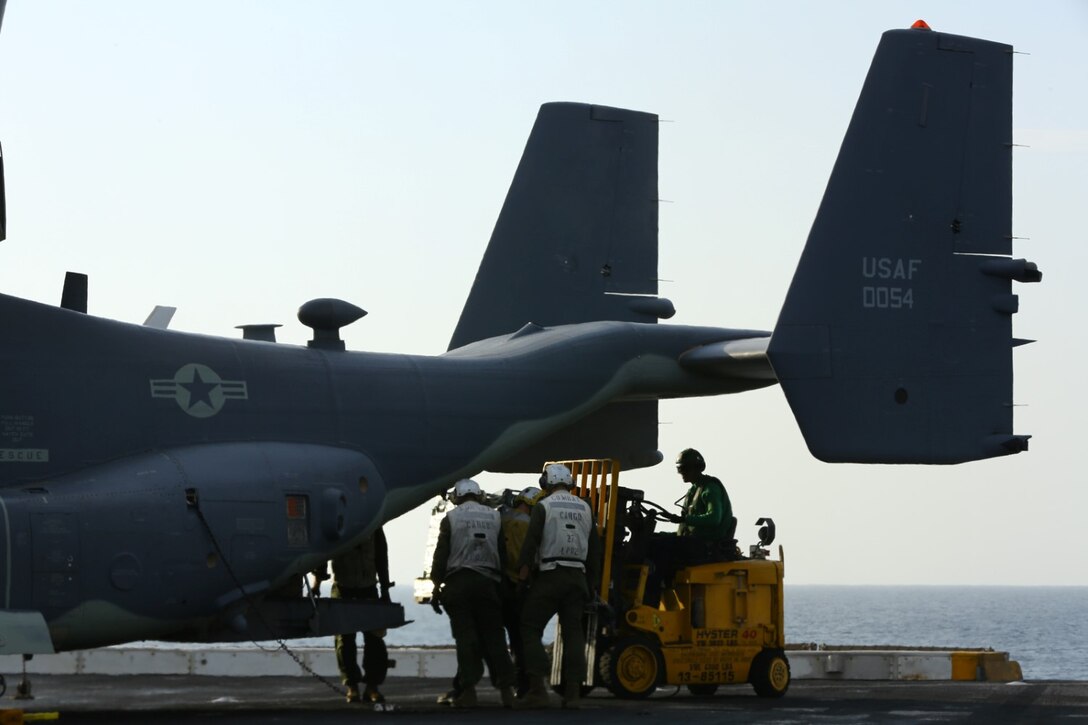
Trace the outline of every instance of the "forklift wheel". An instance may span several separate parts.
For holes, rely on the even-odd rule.
[[[596,671],[596,682],[609,690],[611,687],[611,674],[608,668],[605,666],[608,659],[607,655],[611,647],[607,647],[599,650],[595,665]]]
[[[687,685],[687,688],[692,695],[699,697],[706,697],[713,696],[716,692],[718,688],[718,685],[713,683],[699,683]]]
[[[0,673],[0,699],[6,694],[6,681],[3,675]]]
[[[753,659],[749,673],[749,681],[759,697],[782,697],[786,692],[790,682],[790,667],[785,654],[782,649],[763,649]]]
[[[639,637],[621,638],[601,659],[601,671],[608,674],[603,678],[614,695],[627,699],[644,699],[655,691],[658,682],[664,677],[664,664],[657,642]]]

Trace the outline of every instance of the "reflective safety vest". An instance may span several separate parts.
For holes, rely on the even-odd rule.
[[[500,516],[499,512],[485,505],[472,501],[467,501],[457,506],[447,514],[450,530],[450,552],[447,564],[447,576],[460,569],[471,569],[497,581],[501,580],[499,552]]]
[[[558,491],[540,500],[537,505],[543,506],[545,511],[545,520],[539,554],[540,560],[539,569],[543,571],[552,570],[559,566],[577,568],[584,571],[589,545],[589,539],[592,525],[592,516],[590,507],[583,499],[569,493]]]
[[[516,583],[518,579],[518,565],[521,549],[524,543],[529,526],[530,517],[528,513],[515,509],[511,509],[501,514],[501,521],[502,533],[506,550],[506,563],[505,574],[512,581]]]

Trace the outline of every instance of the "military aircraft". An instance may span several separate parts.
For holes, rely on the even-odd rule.
[[[780,383],[813,455],[825,461],[950,464],[1022,452],[1029,437],[1012,432],[1012,315],[1018,307],[1011,283],[1040,280],[1036,265],[1011,256],[1011,46],[918,28],[887,31],[881,39],[774,331],[662,324],[675,310],[657,290],[658,119],[654,114],[580,103],[542,105],[447,352],[433,357],[347,351],[338,331],[366,313],[345,300],[319,299],[301,304],[299,320],[314,331],[306,347],[280,344],[264,329],[234,340],[111,321],[87,314],[85,286],[74,276],[59,308],[0,294],[0,653],[44,653],[147,639],[204,641],[297,636],[378,628],[404,620],[399,607],[277,596],[309,571],[383,524],[480,471],[537,472],[544,460],[611,456],[627,469],[657,464],[657,405],[661,399],[736,393]]]

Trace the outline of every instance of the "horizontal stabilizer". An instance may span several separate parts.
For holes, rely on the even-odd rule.
[[[529,323],[550,326],[600,320],[651,322],[671,315],[671,303],[657,301],[658,225],[657,173],[658,119],[653,114],[579,103],[548,103],[541,107],[449,348],[454,349],[479,340],[511,333]]]
[[[916,29],[885,32],[879,45],[767,352],[812,454],[826,462],[953,463],[1024,451],[1027,437],[1012,433],[1012,321],[1020,301],[1011,292],[1012,281],[1038,281],[1042,276],[1034,264],[1001,256],[1011,254],[1011,150],[1012,47],[987,41]]]
[[[771,385],[776,380],[775,371],[771,368],[767,354],[769,337],[754,337],[707,344],[688,350],[679,357],[678,361],[682,368],[703,373],[738,379],[765,380]]]

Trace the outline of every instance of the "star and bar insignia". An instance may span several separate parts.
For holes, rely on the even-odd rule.
[[[248,400],[247,384],[244,380],[238,381],[223,380],[216,372],[206,365],[195,363],[188,363],[177,370],[171,379],[150,379],[151,394],[152,398],[173,398],[181,409],[191,416],[198,418],[207,418],[215,415],[222,409],[227,400]]]

